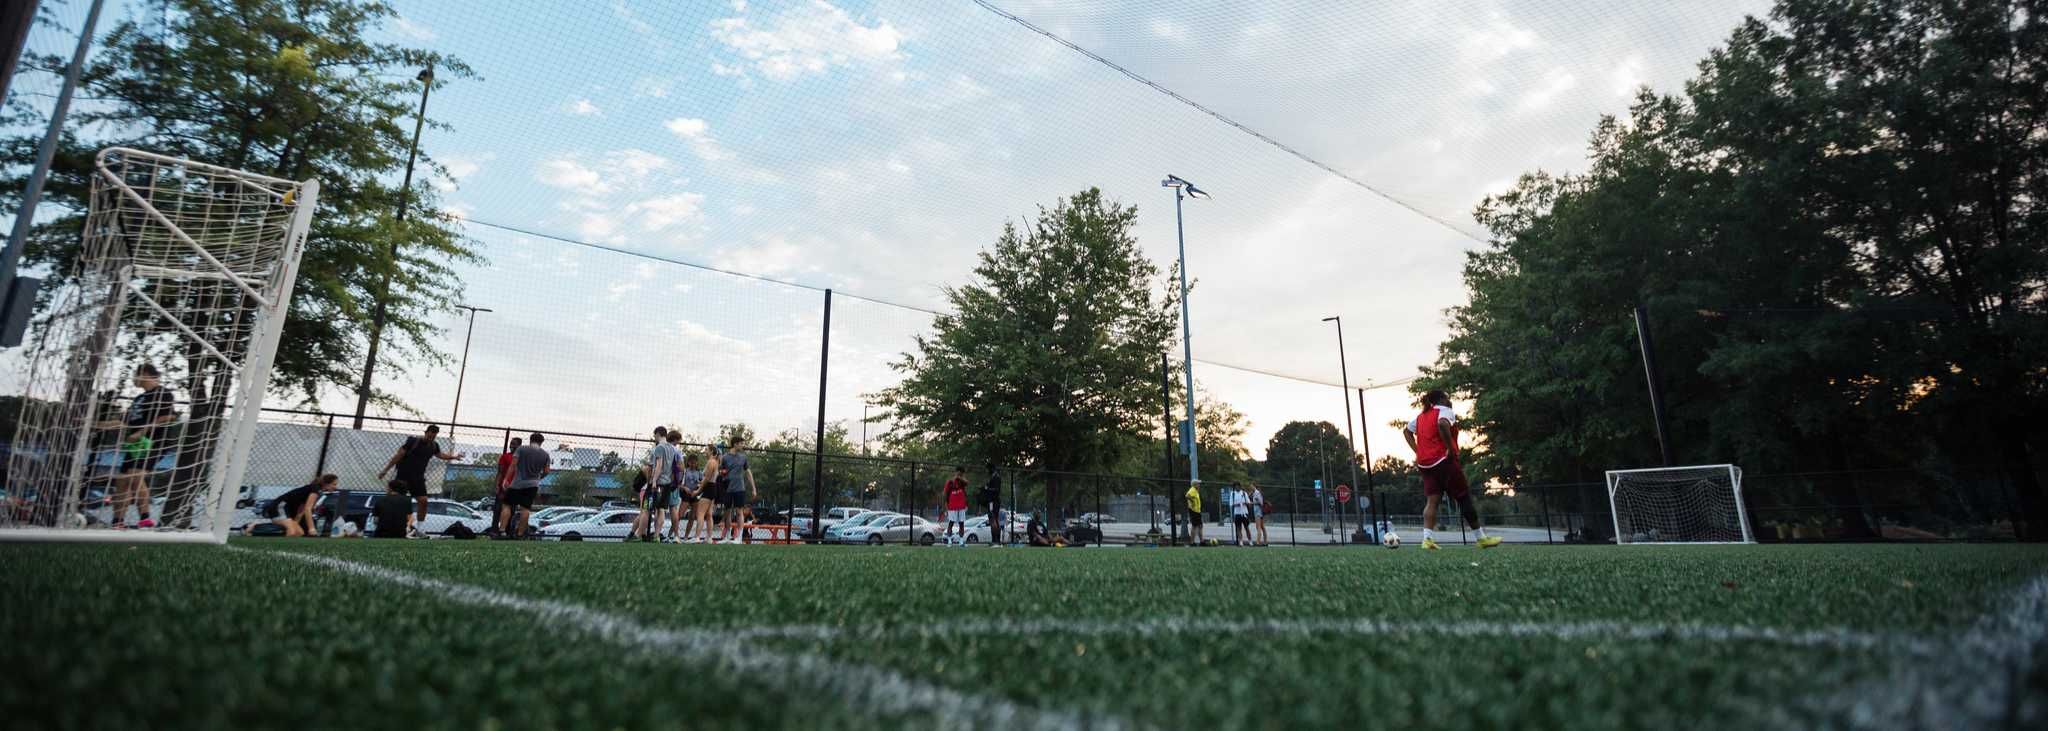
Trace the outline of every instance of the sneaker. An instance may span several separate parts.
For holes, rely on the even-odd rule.
[[[426,537],[416,524],[409,529],[406,537],[409,539],[422,539]]]
[[[1433,538],[1424,538],[1422,542],[1422,548],[1426,550],[1440,550],[1440,546],[1435,542]]]
[[[1501,545],[1503,538],[1496,536],[1491,536],[1477,540],[1477,545],[1483,549],[1492,548]]]
[[[152,519],[148,517],[144,517],[134,525],[138,529],[148,529],[156,527],[157,523]]]

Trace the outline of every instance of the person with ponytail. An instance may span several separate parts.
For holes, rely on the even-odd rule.
[[[1476,532],[1480,549],[1501,545],[1501,537],[1488,536],[1470,492],[1468,481],[1459,458],[1457,421],[1450,398],[1443,390],[1431,390],[1420,399],[1421,412],[1404,428],[1404,438],[1415,454],[1416,463],[1421,473],[1426,501],[1424,510],[1422,547],[1427,550],[1439,550],[1433,536],[1439,502],[1442,495],[1449,494],[1458,504],[1468,526]]]

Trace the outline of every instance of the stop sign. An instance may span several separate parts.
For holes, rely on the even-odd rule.
[[[1347,485],[1339,485],[1336,489],[1336,498],[1339,503],[1346,503],[1350,501],[1351,497],[1351,488]]]

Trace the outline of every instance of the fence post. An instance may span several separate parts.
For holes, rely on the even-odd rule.
[[[823,486],[823,444],[826,434],[826,414],[827,376],[829,361],[829,341],[831,317],[832,290],[827,288],[825,292],[821,338],[820,383],[816,437],[814,448],[813,513],[812,532],[822,540]]]
[[[1295,533],[1298,518],[1298,486],[1290,484],[1288,497],[1289,505],[1289,545],[1299,545]]]
[[[1546,530],[1546,544],[1554,543],[1554,538],[1552,532],[1551,520],[1548,509],[1547,498],[1548,488],[1539,489],[1539,501]]]
[[[797,453],[790,453],[790,471],[788,485],[789,496],[787,504],[788,521],[793,524],[795,519],[796,501]],[[814,532],[821,520],[818,509],[814,508],[812,523]]]
[[[904,512],[911,517],[909,529],[906,534],[906,545],[916,545],[916,502],[917,498],[915,493],[920,463],[912,460],[909,482],[903,491],[899,491],[899,512]],[[905,500],[904,492],[910,493],[907,500],[910,505],[909,511],[904,511],[900,507]]]

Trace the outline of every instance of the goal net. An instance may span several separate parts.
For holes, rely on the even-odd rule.
[[[96,156],[89,207],[77,257],[37,320],[25,367],[20,418],[7,458],[0,540],[224,541],[318,193],[317,181],[291,181],[123,148],[108,148]]]
[[[1741,470],[1734,465],[1698,466],[1607,471],[1606,477],[1617,543],[1754,543],[1741,494]]]

